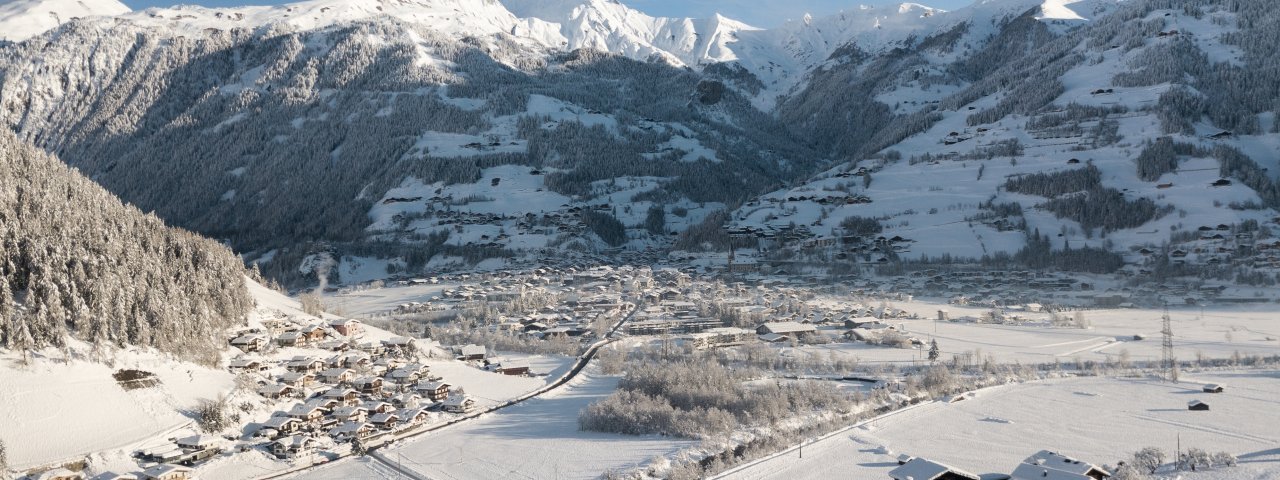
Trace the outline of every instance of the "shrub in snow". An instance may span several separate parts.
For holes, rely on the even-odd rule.
[[[1155,447],[1146,447],[1139,451],[1134,453],[1133,458],[1130,464],[1148,473],[1154,474],[1159,467],[1164,464],[1167,457],[1164,451]]]
[[[1149,476],[1138,468],[1131,464],[1122,464],[1112,470],[1113,474],[1110,480],[1146,480],[1150,478]]]
[[[220,432],[228,427],[239,423],[239,414],[228,412],[228,405],[225,399],[218,400],[205,400],[195,409],[196,421],[199,427],[204,431],[210,433]]]
[[[1224,451],[1212,455],[1212,464],[1217,466],[1228,467],[1236,466],[1238,462],[1237,458],[1233,454]]]

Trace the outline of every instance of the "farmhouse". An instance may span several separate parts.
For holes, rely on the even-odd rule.
[[[231,340],[230,345],[237,348],[247,353],[258,351],[267,344],[267,339],[265,336],[258,334],[245,334]]]
[[[403,367],[394,370],[388,375],[389,379],[394,382],[401,385],[412,384],[418,381],[421,375],[421,374],[418,368],[408,367]]]
[[[424,395],[428,399],[433,402],[445,400],[449,395],[450,385],[446,383],[438,381],[429,381],[425,382],[419,382],[416,387],[416,390]]]
[[[238,358],[230,361],[228,367],[228,369],[235,371],[242,371],[246,372],[263,371],[267,370],[267,366],[261,362],[257,360]]]
[[[325,383],[336,384],[342,383],[350,379],[355,374],[352,370],[345,368],[331,368],[320,372],[319,376]]]
[[[338,333],[344,336],[352,336],[362,332],[363,331],[361,322],[353,319],[337,319],[329,322],[329,326],[335,330]]]
[[[979,476],[936,462],[921,458],[915,458],[889,472],[889,476],[894,480],[980,480]]]
[[[282,459],[293,458],[311,451],[316,447],[317,442],[314,438],[304,435],[294,435],[277,440],[271,444],[269,448],[272,454]]]
[[[190,468],[176,465],[164,464],[159,464],[147,468],[143,471],[142,478],[146,480],[187,480],[193,478],[192,471]]]
[[[816,332],[816,328],[814,325],[788,321],[789,322],[776,322],[766,323],[759,326],[756,331],[759,335],[773,334],[786,335],[796,335]]]
[[[285,365],[289,371],[294,372],[314,373],[319,371],[324,368],[324,362],[318,359],[304,356],[295,357]]]
[[[294,387],[282,384],[276,384],[272,385],[268,385],[258,388],[257,392],[264,397],[271,399],[279,399],[283,397],[289,396],[294,393]]]
[[[443,402],[443,410],[447,412],[465,414],[473,412],[477,408],[475,401],[467,395],[452,395]]]
[[[298,331],[291,331],[287,332],[284,332],[274,338],[277,345],[285,347],[292,346],[305,345],[306,341],[303,333]]]
[[[332,416],[339,421],[344,422],[362,422],[368,417],[368,410],[361,406],[345,406],[334,410]]]
[[[530,372],[530,368],[527,362],[503,362],[494,369],[495,372],[500,374],[517,376],[524,375],[528,375]]]
[[[464,345],[459,350],[459,359],[464,361],[469,360],[483,360],[486,356],[486,351],[485,347],[476,345]]]
[[[55,469],[46,471],[36,475],[32,475],[29,477],[33,480],[82,480],[85,478],[83,474],[71,471],[65,468],[57,468]]]
[[[370,424],[362,422],[347,422],[335,428],[330,431],[330,436],[334,437],[339,440],[350,440],[356,438],[366,438],[373,433],[373,428]]]
[[[301,429],[302,425],[302,421],[297,418],[277,416],[271,418],[262,424],[261,429],[270,429],[275,431],[279,435],[289,435]]]
[[[369,421],[375,426],[382,429],[392,429],[401,421],[398,415],[394,413],[380,413],[370,417]]]
[[[395,406],[388,402],[379,400],[370,400],[365,402],[361,405],[371,414],[382,413],[388,413],[395,410]]]
[[[409,351],[414,348],[414,339],[410,337],[397,336],[390,339],[382,340],[381,345],[388,350]]]
[[[766,334],[758,335],[758,339],[763,342],[768,343],[780,343],[789,341],[791,338],[787,335],[771,333]]]
[[[1048,479],[1053,480],[1102,480],[1110,477],[1111,473],[1096,465],[1082,461],[1054,452],[1042,450],[1024,460],[1014,471],[1011,477],[1016,480]]]
[[[426,421],[430,415],[426,407],[416,407],[412,408],[405,408],[397,411],[396,413],[402,423],[413,425],[419,424]]]
[[[294,372],[292,371],[282,374],[279,378],[280,383],[282,384],[291,386],[295,388],[303,388],[315,383],[315,375],[304,372]]]
[[[382,393],[383,383],[383,379],[379,377],[363,377],[355,379],[351,382],[353,387],[362,393],[368,395],[379,395]]]
[[[329,400],[335,400],[345,405],[356,405],[359,401],[359,392],[353,389],[347,388],[336,388],[326,391],[321,398]]]
[[[299,404],[291,408],[286,414],[289,417],[305,422],[315,422],[324,417],[324,411],[319,406]]]

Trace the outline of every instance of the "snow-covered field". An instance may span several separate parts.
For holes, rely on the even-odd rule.
[[[23,468],[73,460],[92,452],[124,448],[157,435],[189,425],[193,421],[184,413],[203,400],[213,399],[233,386],[233,376],[229,373],[179,361],[151,352],[128,351],[115,354],[113,367],[78,357],[64,363],[60,354],[56,357],[33,356],[30,365],[23,365],[21,355],[6,353],[0,357],[0,440],[4,440],[10,467]],[[125,390],[111,376],[120,369],[137,369],[154,373],[160,382],[156,387]]]
[[[952,318],[981,315],[988,310],[953,306],[928,301],[896,302],[895,307],[919,314],[922,320],[893,319],[887,323],[903,326],[908,334],[924,340],[937,339],[944,360],[950,360],[952,355],[970,353],[986,358],[989,354],[996,363],[1043,363],[1085,361],[1119,361],[1125,352],[1132,361],[1151,361],[1160,359],[1161,349],[1160,331],[1162,311],[1146,309],[1121,309],[1089,310],[1082,313],[1092,326],[1087,329],[1048,326],[1046,314],[1025,313],[1030,322],[1024,325],[1005,325],[935,321],[937,309],[947,310]],[[1245,307],[1208,307],[1203,309],[1170,309],[1176,357],[1183,361],[1193,361],[1201,354],[1206,358],[1227,358],[1238,352],[1242,355],[1280,355],[1280,327],[1275,324],[1274,307],[1264,305]],[[810,354],[826,357],[830,353],[856,357],[863,362],[925,362],[925,349],[902,349],[869,345],[860,342],[806,346],[785,350],[797,355]],[[1134,340],[1134,335],[1141,335],[1144,340]],[[829,333],[839,334],[843,329]]]
[[[1211,452],[1226,451],[1240,456],[1246,465],[1241,471],[1257,471],[1263,475],[1229,478],[1275,478],[1276,467],[1250,466],[1247,460],[1272,454],[1280,436],[1280,416],[1265,414],[1280,407],[1280,371],[1240,371],[1184,375],[1181,384],[1170,384],[1151,379],[1113,378],[1064,379],[1006,386],[980,391],[975,398],[952,404],[934,403],[877,421],[804,447],[803,460],[794,451],[730,473],[733,479],[885,478],[888,471],[897,466],[896,456],[904,453],[943,462],[976,473],[1008,473],[1027,456],[1044,448],[1098,464],[1113,464],[1142,447],[1155,446],[1173,453],[1180,435],[1182,448],[1200,448]],[[1225,394],[1202,394],[1200,384],[1209,382],[1226,384]],[[1211,405],[1211,411],[1188,411],[1186,402],[1199,399]],[[1211,473],[1197,478],[1224,478]],[[890,453],[880,453],[885,446]]]
[[[522,478],[594,478],[609,469],[637,466],[657,456],[670,454],[696,442],[652,436],[640,437],[578,431],[577,414],[590,403],[604,398],[614,391],[618,378],[588,372],[566,386],[538,398],[461,425],[412,439],[380,451],[382,455],[427,478],[471,479]],[[395,478],[393,472],[375,462],[349,460],[296,477],[310,479]]]

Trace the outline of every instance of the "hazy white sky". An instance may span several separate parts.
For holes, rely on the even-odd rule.
[[[695,17],[705,17],[718,13],[761,27],[776,26],[789,19],[797,19],[808,13],[818,16],[856,7],[861,4],[878,5],[896,5],[903,0],[620,0],[625,4],[654,16]],[[291,3],[298,0],[121,0],[134,10],[155,6],[167,6],[186,3],[193,3],[214,7]],[[952,10],[968,4],[973,0],[915,0],[915,2],[938,8]]]

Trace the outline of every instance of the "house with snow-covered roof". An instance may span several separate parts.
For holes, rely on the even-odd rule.
[[[374,432],[372,425],[364,422],[346,422],[330,430],[329,434],[340,441],[344,441],[359,438],[366,438]]]
[[[282,459],[293,458],[311,451],[317,446],[318,442],[312,437],[305,435],[293,435],[275,441],[270,444],[269,449],[275,456]]]
[[[889,472],[889,476],[894,480],[980,480],[980,476],[941,463],[921,458],[914,458]]]
[[[351,336],[362,332],[363,330],[361,321],[346,318],[329,321],[329,326],[343,336]]]
[[[278,435],[288,435],[301,429],[302,427],[302,420],[296,418],[284,416],[275,416],[263,423],[259,430],[271,429]]]
[[[303,422],[315,422],[324,417],[324,411],[321,407],[314,405],[310,405],[298,404],[291,408],[286,414],[288,417],[297,419]]]
[[[147,468],[143,471],[141,477],[146,480],[188,480],[193,478],[192,469],[178,465],[164,464],[158,464]]]
[[[369,422],[378,428],[383,429],[391,429],[398,425],[400,421],[399,415],[395,413],[380,413],[370,417]]]
[[[477,407],[475,400],[465,395],[454,395],[444,400],[442,408],[445,412],[465,414],[473,412]]]
[[[352,370],[345,368],[330,368],[320,372],[319,376],[325,383],[336,384],[342,383],[350,379],[355,374]]]
[[[1110,477],[1111,473],[1097,465],[1054,452],[1043,450],[1032,455],[1019,464],[1012,475],[1012,479],[1019,480],[1047,479],[1052,480],[1102,480]]]
[[[459,360],[483,360],[486,356],[487,352],[484,346],[474,345],[464,345],[459,350]]]
[[[235,347],[246,353],[259,351],[267,344],[267,340],[266,336],[261,334],[252,333],[239,336],[230,341],[231,346]]]
[[[447,383],[439,381],[420,381],[416,386],[416,390],[431,401],[442,401],[448,397],[451,385]]]
[[[784,322],[771,322],[760,325],[757,329],[757,334],[763,335],[768,334],[790,335],[792,336],[796,335],[816,332],[816,327],[811,324],[804,324],[792,321]]]
[[[26,477],[32,480],[84,480],[84,475],[79,472],[74,472],[65,468],[57,468]]]

